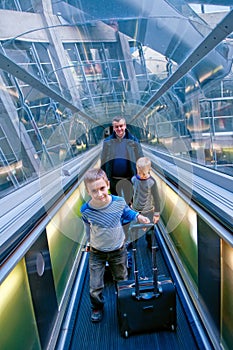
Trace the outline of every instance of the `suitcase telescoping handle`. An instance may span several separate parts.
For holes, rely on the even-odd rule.
[[[136,245],[137,237],[138,239],[137,233],[139,229],[148,228],[153,228],[154,230],[154,225],[155,224],[152,223],[148,224],[135,224],[130,227],[131,233],[132,246],[134,259],[134,266],[135,286],[135,290],[136,298],[140,299],[139,279],[138,274],[139,274],[137,260]],[[153,232],[152,237],[152,262],[153,280],[154,294],[157,295],[159,294],[158,283],[158,274],[156,258],[155,234]]]

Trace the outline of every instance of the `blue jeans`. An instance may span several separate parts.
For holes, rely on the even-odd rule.
[[[127,272],[127,252],[125,246],[115,251],[107,252],[103,252],[91,247],[90,250],[89,262],[90,280],[90,297],[91,305],[92,309],[103,309],[104,305],[103,288],[104,290],[104,277],[106,262],[108,262],[113,278],[114,282],[125,280],[127,280],[128,275]]]

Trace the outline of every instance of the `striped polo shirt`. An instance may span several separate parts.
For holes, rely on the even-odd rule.
[[[124,244],[125,236],[122,224],[123,221],[129,222],[137,220],[138,213],[131,209],[125,202],[124,198],[116,196],[111,195],[112,199],[110,203],[103,207],[97,209],[92,207],[88,202],[84,204],[81,208],[81,212],[83,221],[86,227],[87,238],[91,246],[96,249],[104,252],[113,251],[118,249]]]

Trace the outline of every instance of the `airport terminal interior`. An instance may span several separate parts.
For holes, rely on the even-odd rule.
[[[153,350],[233,350],[233,108],[233,0],[0,0],[0,284],[0,350],[83,350]],[[85,249],[86,235],[80,211],[81,205],[89,199],[83,180],[88,169],[99,167],[103,142],[113,132],[112,119],[120,116],[126,120],[127,128],[140,142],[145,156],[151,159],[153,176],[157,182],[161,203],[160,219],[154,231],[158,247],[157,255],[158,275],[172,278],[176,291],[176,329],[122,335],[119,329],[117,295],[114,282],[106,265],[105,292],[106,307],[103,320],[97,324],[91,323],[90,316],[88,253]],[[151,278],[151,252],[145,245],[145,231],[141,230],[138,245],[140,279]],[[131,270],[128,277],[133,280],[135,274]]]

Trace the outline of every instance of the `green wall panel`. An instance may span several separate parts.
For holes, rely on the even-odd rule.
[[[52,219],[46,228],[50,253],[51,261],[53,272],[55,286],[58,302],[60,304],[69,279],[70,274],[76,258],[81,252],[84,236],[84,226],[79,214],[81,203],[82,205],[80,191],[78,188],[68,199],[56,215]]]
[[[33,309],[24,259],[23,258],[3,282],[0,288],[1,292],[0,305],[0,350],[11,350],[15,349],[20,350],[24,350],[29,349],[36,350],[41,348]]]

